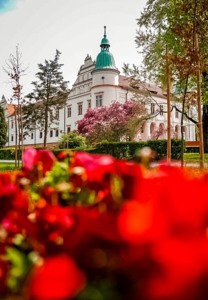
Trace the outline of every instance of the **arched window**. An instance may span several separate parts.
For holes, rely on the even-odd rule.
[[[153,121],[150,125],[150,134],[151,138],[153,138],[156,127],[156,125]]]
[[[178,139],[179,139],[179,133],[180,135],[179,129],[179,125],[176,125],[175,128],[175,138]]]

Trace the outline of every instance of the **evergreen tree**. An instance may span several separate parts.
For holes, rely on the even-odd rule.
[[[51,124],[57,124],[58,122],[56,112],[65,106],[69,91],[66,80],[65,82],[62,75],[61,67],[64,65],[59,63],[60,53],[57,49],[54,60],[45,60],[45,64],[38,64],[39,70],[38,74],[36,72],[37,81],[33,81],[32,84],[34,87],[33,92],[26,96],[30,101],[30,103],[24,107],[24,125],[27,131],[34,130],[34,128],[38,128],[39,130],[43,131],[44,141],[44,146],[48,145],[47,144],[47,135]]]
[[[8,138],[7,137],[7,125],[5,117],[5,113],[3,108],[4,107],[0,106],[0,148],[3,148],[6,143]]]

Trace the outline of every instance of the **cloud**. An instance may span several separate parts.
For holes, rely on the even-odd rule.
[[[0,0],[0,14],[3,14],[15,8],[16,6],[17,0]]]

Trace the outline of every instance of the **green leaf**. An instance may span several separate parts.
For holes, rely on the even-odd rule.
[[[10,271],[7,283],[8,287],[12,290],[21,290],[21,286],[26,275],[30,269],[32,265],[32,262],[30,258],[25,254],[19,250],[13,247],[8,247],[6,250],[7,258],[10,262],[11,264]]]

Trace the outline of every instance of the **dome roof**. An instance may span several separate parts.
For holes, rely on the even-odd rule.
[[[96,59],[95,69],[103,69],[107,68],[116,69],[115,62],[113,55],[108,51],[101,51],[98,55]]]
[[[113,56],[109,51],[109,49],[110,45],[108,40],[106,36],[106,26],[104,26],[104,35],[101,41],[101,45],[100,43],[101,50],[96,59],[95,69],[104,69],[108,68],[113,69],[117,69],[115,65],[115,61]]]

